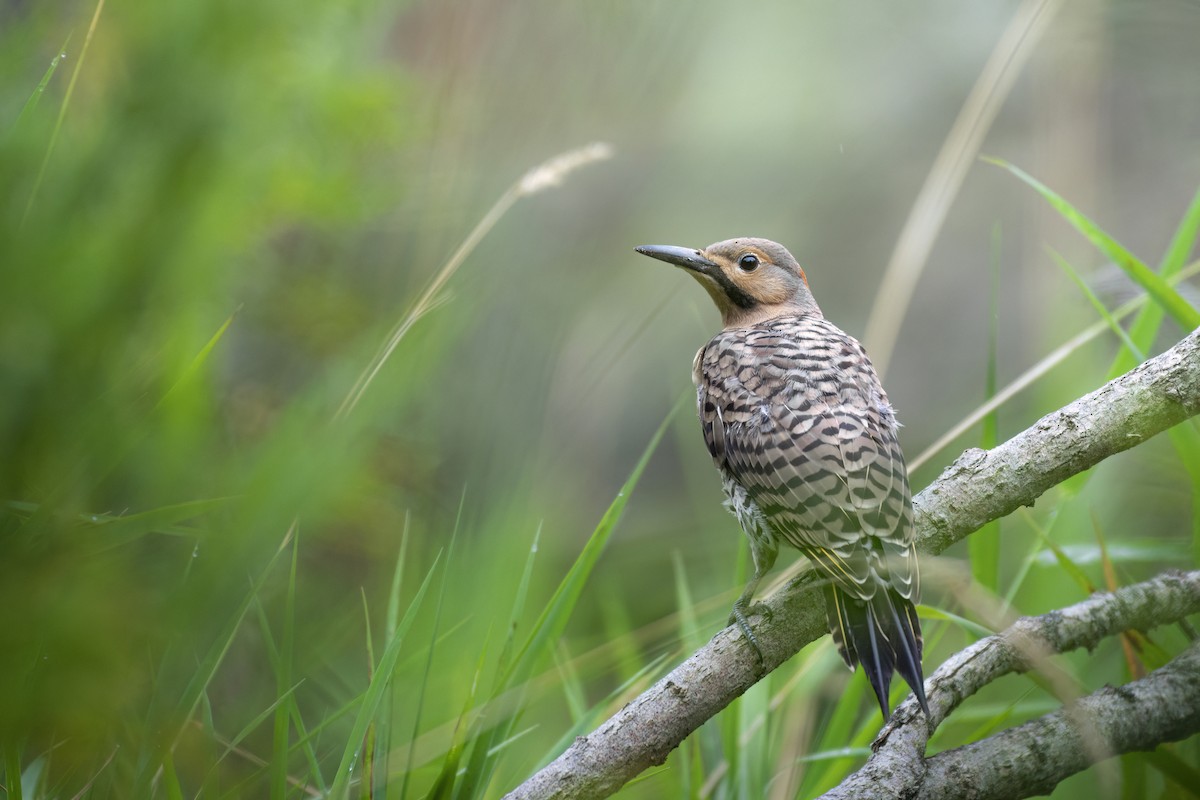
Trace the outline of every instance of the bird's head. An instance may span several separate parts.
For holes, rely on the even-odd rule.
[[[739,327],[789,314],[821,314],[809,288],[805,274],[793,256],[780,244],[762,238],[736,238],[715,243],[702,250],[672,246],[638,246],[637,252],[683,268],[705,288],[720,310],[725,327]]]

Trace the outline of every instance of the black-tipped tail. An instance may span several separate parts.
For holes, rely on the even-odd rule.
[[[835,585],[830,585],[826,591],[829,626],[840,653],[852,670],[856,664],[861,664],[878,699],[885,723],[890,717],[888,695],[893,673],[898,672],[912,689],[927,718],[930,714],[924,691],[921,661],[923,643],[919,622],[912,602],[899,595],[894,589],[879,590],[871,600],[864,601],[849,595]]]

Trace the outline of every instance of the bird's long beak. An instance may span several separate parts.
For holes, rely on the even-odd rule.
[[[644,255],[675,265],[693,272],[710,275],[715,270],[719,270],[719,266],[704,256],[700,250],[685,247],[652,245],[650,246],[639,246],[634,249]]]

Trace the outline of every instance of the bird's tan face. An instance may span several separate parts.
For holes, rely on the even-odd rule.
[[[765,239],[739,238],[716,243],[702,250],[663,246],[646,246],[635,248],[641,253],[685,269],[706,289],[721,312],[725,327],[740,327],[787,314],[808,313],[821,314],[808,287],[806,276],[790,253],[780,245]]]

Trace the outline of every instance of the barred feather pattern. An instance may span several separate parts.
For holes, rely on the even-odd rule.
[[[755,547],[773,550],[783,542],[808,556],[830,582],[827,592],[830,628],[847,666],[863,663],[887,718],[887,690],[893,668],[904,676],[924,705],[920,664],[921,636],[914,608],[919,590],[911,497],[894,411],[861,344],[817,313],[777,317],[748,327],[725,329],[700,350],[694,365],[699,414],[707,447],[722,475],[729,506]]]

